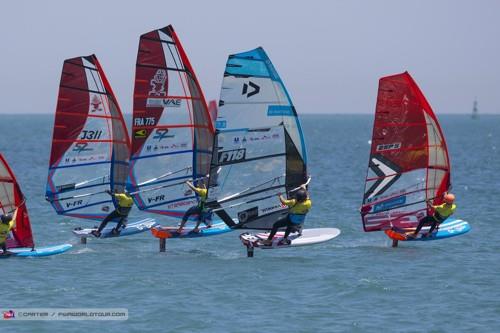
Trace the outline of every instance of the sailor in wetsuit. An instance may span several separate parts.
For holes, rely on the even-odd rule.
[[[194,186],[190,181],[186,181],[186,183],[190,189],[197,193],[199,197],[198,205],[193,206],[186,211],[183,217],[180,225],[177,231],[180,235],[189,217],[196,214],[198,215],[196,227],[191,231],[195,232],[199,232],[199,227],[202,222],[206,224],[208,229],[212,226],[206,220],[208,213],[205,205],[207,198],[208,191],[203,183],[198,187]]]
[[[8,254],[7,250],[7,246],[6,243],[9,232],[14,228],[15,224],[15,220],[11,214],[2,214],[0,218],[0,245],[3,251],[3,254]]]
[[[103,229],[104,229],[108,222],[118,218],[118,222],[115,228],[113,228],[112,233],[114,235],[118,235],[122,226],[127,218],[133,204],[133,199],[129,194],[125,193],[114,193],[113,195],[111,191],[107,190],[106,193],[111,194],[118,202],[118,207],[106,217],[101,223],[97,231],[92,231],[92,234],[97,237],[100,237]]]
[[[419,224],[413,234],[410,234],[409,237],[415,238],[418,234],[424,225],[431,225],[429,232],[424,236],[427,237],[431,236],[435,228],[450,216],[453,214],[456,209],[456,205],[454,204],[455,198],[454,194],[448,193],[444,194],[444,203],[440,205],[431,205],[429,199],[426,203],[434,209],[434,215],[429,215],[420,220]]]
[[[268,237],[269,238],[262,243],[265,245],[272,245],[272,240],[279,228],[286,227],[286,228],[283,240],[280,241],[280,245],[283,244],[290,244],[288,237],[293,229],[300,226],[304,223],[306,215],[311,208],[312,207],[312,203],[305,188],[300,188],[296,193],[294,199],[287,200],[280,195],[279,194],[279,199],[281,203],[288,206],[289,210],[287,216],[281,219],[274,223],[271,231]]]

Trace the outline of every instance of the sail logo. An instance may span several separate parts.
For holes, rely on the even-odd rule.
[[[220,165],[230,164],[239,162],[245,160],[246,154],[246,150],[247,149],[243,148],[242,149],[238,149],[219,152],[218,155],[218,160]]]
[[[94,113],[95,112],[99,112],[103,111],[102,105],[102,101],[100,99],[97,95],[92,95],[91,101],[90,104],[91,107],[90,112]]]
[[[150,81],[151,90],[149,91],[149,95],[152,96],[166,96],[165,85],[167,78],[167,71],[164,69],[158,69],[153,77]]]
[[[246,95],[247,98],[249,98],[259,93],[260,91],[260,86],[259,86],[251,81],[248,81],[248,84],[246,83],[243,84],[242,95]],[[249,92],[249,87],[253,89],[250,91]]]
[[[75,145],[73,149],[73,151],[77,152],[78,154],[85,151],[90,151],[94,150],[92,148],[88,148],[88,143],[75,143]]]
[[[134,133],[134,138],[140,139],[141,138],[146,138],[147,136],[147,130],[143,129],[139,130],[135,130]]]
[[[383,151],[399,149],[401,148],[401,144],[399,141],[398,143],[382,144],[377,145],[376,150],[377,151]]]
[[[388,189],[400,178],[401,174],[401,168],[390,160],[379,154],[376,154],[371,156],[369,164],[369,167],[372,171],[378,178],[372,185],[365,193],[365,200],[369,201],[370,199],[381,195]]]
[[[167,129],[156,129],[155,134],[153,137],[153,139],[158,139],[156,140],[160,141],[163,139],[169,138],[173,138],[176,136],[171,134],[169,136],[168,134],[169,130]]]

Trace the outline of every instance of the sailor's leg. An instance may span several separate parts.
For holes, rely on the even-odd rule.
[[[274,223],[271,231],[268,237],[268,240],[272,240],[279,228],[284,227],[288,225],[288,214],[286,217],[281,219]]]
[[[440,222],[434,219],[434,221],[433,221],[431,226],[429,230],[428,236],[430,236],[435,229],[440,223]]]
[[[192,206],[194,207],[190,207],[185,213],[183,217],[180,225],[177,231],[180,232],[181,232],[190,216],[196,213],[199,208],[197,207],[199,206]]]
[[[435,221],[433,217],[431,216],[426,216],[426,217],[421,220],[420,220],[419,224],[413,234],[413,235],[417,235],[425,224],[428,224],[433,222],[434,221]]]
[[[114,210],[112,213],[108,214],[104,220],[101,223],[97,231],[99,233],[101,233],[103,229],[104,229],[108,222],[118,217],[120,217],[120,215],[117,210]]]
[[[284,239],[287,239],[290,234],[295,228],[296,225],[292,223],[288,215],[287,218],[287,227],[284,235]]]
[[[125,215],[121,215],[119,221],[114,229],[113,228],[113,233],[115,234],[119,234],[121,230],[120,230],[124,224],[125,219],[126,221],[127,216]]]
[[[202,210],[198,207],[198,208],[195,214],[198,214],[198,217],[197,222],[193,230],[194,232],[198,232],[200,230],[198,229],[201,223],[204,222],[204,218]]]

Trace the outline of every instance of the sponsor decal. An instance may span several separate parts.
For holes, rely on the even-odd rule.
[[[150,151],[156,152],[166,150],[183,149],[187,149],[189,144],[185,143],[174,143],[172,144],[163,144],[147,145],[146,148],[146,152],[152,152]]]
[[[147,136],[147,130],[145,129],[141,129],[139,130],[135,130],[134,133],[134,138],[140,139],[141,138],[146,138]]]
[[[94,149],[88,147],[88,143],[75,143],[74,148],[71,150],[77,152],[78,154],[84,151],[91,151]]]
[[[153,139],[157,139],[159,141],[166,138],[173,138],[176,136],[171,134],[169,136],[168,134],[169,130],[167,129],[156,129],[155,134],[153,137]]]
[[[169,204],[167,207],[167,209],[173,209],[181,207],[190,206],[190,207],[196,205],[197,203],[197,201],[195,200],[189,200],[187,201],[181,201]]]
[[[173,107],[177,108],[181,107],[182,103],[182,99],[178,98],[148,98],[146,102],[146,106],[149,107],[164,107],[162,108],[169,107]]]
[[[215,122],[215,125],[217,129],[219,129],[226,128],[227,126],[227,122],[224,120],[219,120]]]
[[[110,210],[110,208],[107,204],[106,206],[104,206],[100,209],[104,212],[109,212]]]
[[[292,116],[294,115],[294,111],[292,106],[276,105],[271,105],[268,107],[267,114],[269,116]]]
[[[247,142],[247,141],[246,137],[243,137],[240,142],[240,139],[240,137],[234,137],[233,140],[234,144],[240,144],[241,141],[242,144],[243,142],[243,144]]]
[[[96,95],[92,95],[90,105],[91,106],[90,111],[91,113],[98,112],[102,112],[103,110],[102,106],[102,102],[100,98]]]
[[[134,126],[154,126],[156,123],[156,121],[154,117],[137,117],[139,118],[134,118],[133,123],[134,121]]]
[[[83,163],[96,162],[103,161],[107,159],[107,156],[104,154],[99,154],[95,155],[96,154],[92,155],[80,156],[67,157],[64,159],[64,163],[60,163],[63,164],[68,164]]]
[[[284,205],[278,204],[270,207],[268,207],[262,208],[262,213],[265,213],[279,209],[285,208],[282,206]],[[285,206],[286,208],[286,205]]]
[[[218,158],[219,164],[223,165],[224,164],[229,164],[241,161],[245,159],[246,154],[246,150],[245,148],[241,148],[241,149],[230,150],[226,151],[222,151],[218,153]]]
[[[374,205],[373,212],[375,213],[383,210],[387,210],[398,206],[404,205],[406,202],[406,196],[401,196]]]
[[[234,137],[233,139],[233,143],[236,144],[244,144],[248,141],[251,143],[264,141],[269,140],[273,140],[280,139],[280,135],[276,133],[275,134],[269,135],[270,134],[265,134],[258,136],[251,136],[247,138],[245,135],[243,138],[238,137]]]
[[[151,96],[165,96],[166,94],[165,87],[165,83],[167,79],[167,71],[164,69],[158,69],[153,77],[150,81],[151,90],[147,93]]]
[[[399,142],[396,143],[382,144],[377,145],[376,150],[377,151],[384,151],[391,150],[400,149],[402,144]]]

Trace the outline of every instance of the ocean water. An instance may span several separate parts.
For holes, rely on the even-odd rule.
[[[53,119],[51,115],[2,115],[0,123],[0,149],[10,163],[25,193],[37,244],[41,246],[69,242],[75,245],[72,251],[58,256],[28,259],[14,258],[0,261],[0,308],[128,308],[128,321],[0,321],[0,332],[268,332],[491,332],[500,330],[500,221],[498,209],[500,198],[500,116],[482,116],[478,121],[462,115],[444,115],[439,117],[450,149],[453,191],[457,196],[457,216],[471,222],[472,231],[463,236],[441,241],[404,243],[394,250],[383,233],[363,233],[358,210],[362,197],[373,117],[369,115],[310,115],[302,118],[310,158],[311,192],[314,206],[306,221],[307,227],[338,227],[343,233],[333,241],[315,246],[269,251],[255,251],[255,258],[248,258],[238,238],[238,231],[210,238],[167,241],[167,253],[158,253],[158,242],[148,233],[120,239],[90,240],[87,245],[80,245],[70,230],[85,223],[56,215],[44,198],[44,192]],[[135,210],[131,219],[143,216]]]

